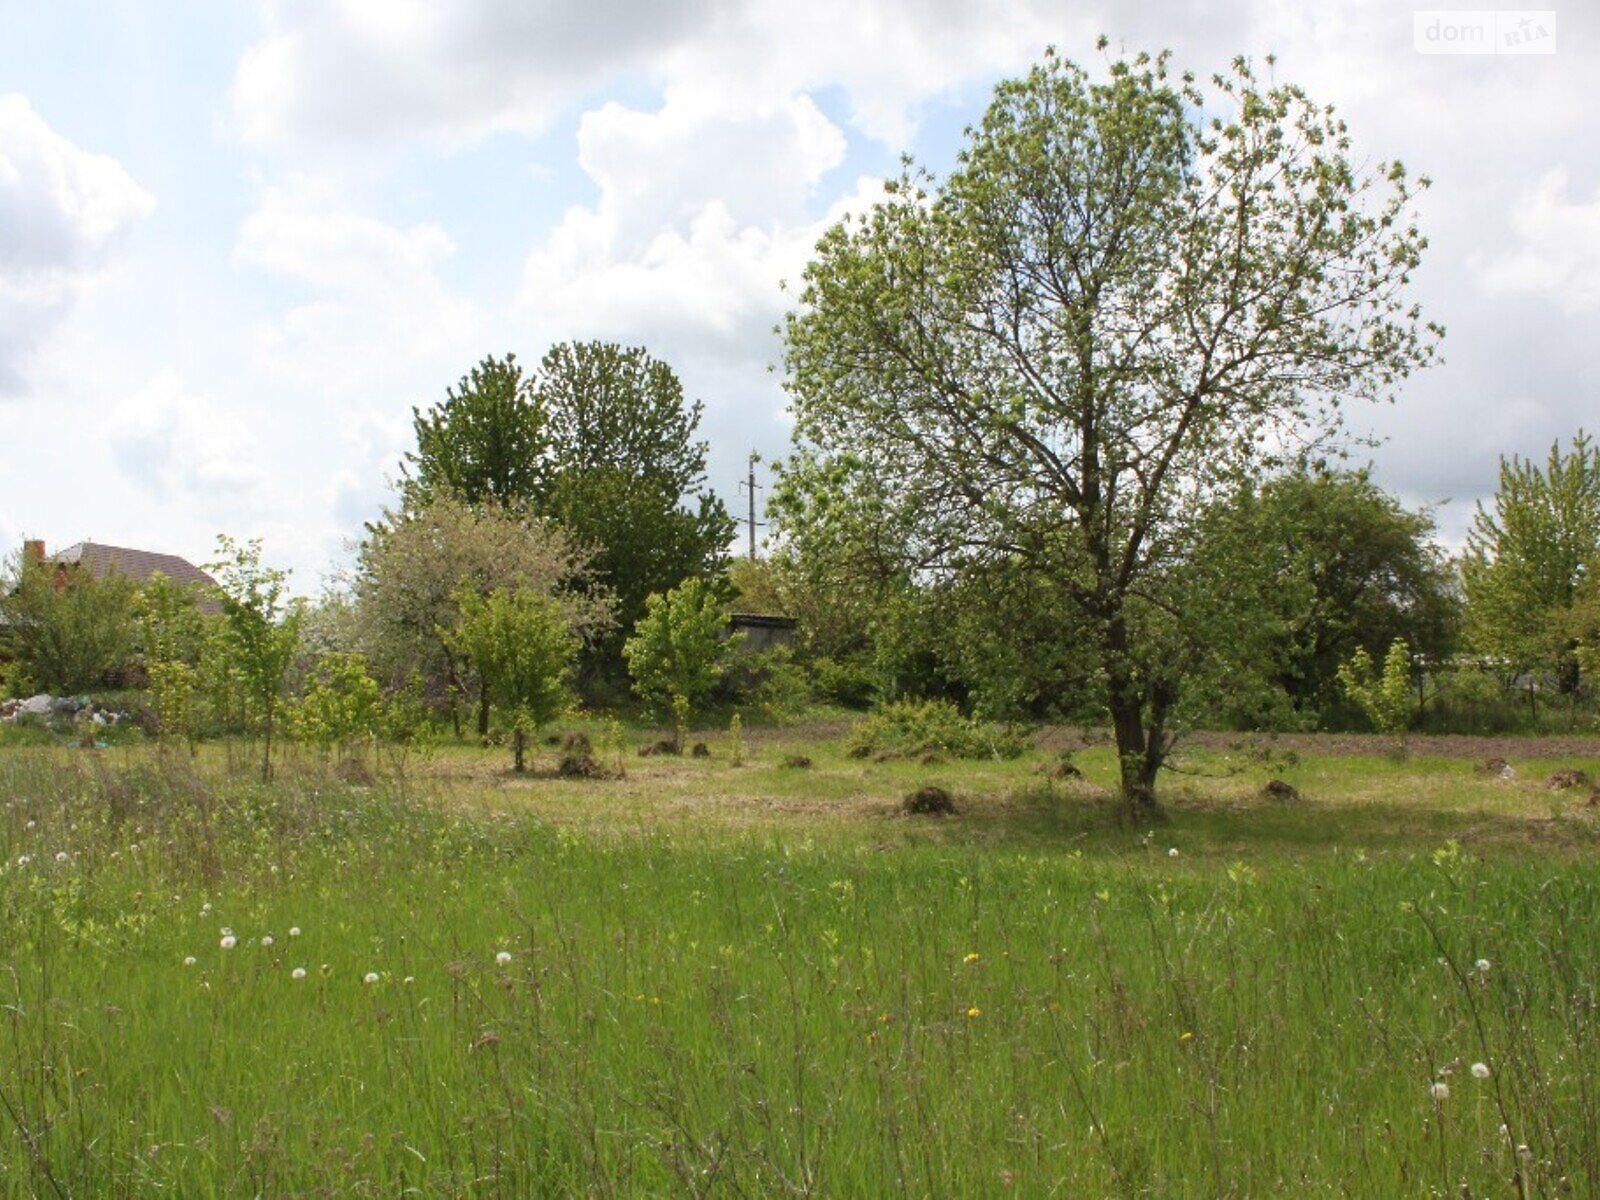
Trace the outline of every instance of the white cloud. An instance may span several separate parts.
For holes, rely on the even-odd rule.
[[[660,47],[682,37],[718,10],[719,0],[660,4],[647,0],[551,0],[533,5],[519,0],[482,0],[444,5],[412,0],[334,0],[320,4],[280,4],[269,10],[270,34],[245,52],[236,71],[232,99],[239,132],[249,141],[348,141],[417,134],[460,140],[500,128],[528,132],[542,127],[572,97],[626,73],[637,73]]]
[[[1025,65],[1051,40],[1094,33],[1092,18],[1065,16],[1057,0],[820,0],[805,6],[775,4],[767,0],[691,0],[679,4],[634,0],[557,0],[533,5],[517,0],[465,0],[449,5],[369,0],[337,0],[324,4],[278,4],[269,9],[269,32],[241,56],[231,93],[235,122],[242,137],[260,143],[339,143],[422,135],[462,141],[497,130],[538,131],[563,109],[620,78],[669,86],[696,81],[725,97],[728,111],[834,85],[851,96],[852,120],[870,135],[895,142],[904,140],[920,100],[966,78]]]
[[[130,230],[153,210],[154,201],[114,158],[84,151],[55,132],[20,94],[0,95],[0,394],[22,390],[24,369],[34,349],[69,310],[82,289],[111,264]]]
[[[1557,303],[1568,315],[1587,314],[1600,307],[1600,189],[1588,202],[1571,198],[1567,168],[1561,166],[1546,173],[1531,190],[1517,199],[1508,221],[1517,245],[1508,252],[1474,262],[1483,285],[1491,295],[1535,295]]]
[[[347,208],[327,183],[298,177],[281,186],[270,187],[241,226],[235,252],[236,261],[300,285],[314,294],[255,331],[255,348],[261,363],[300,384],[335,394],[351,392],[411,365],[470,344],[483,319],[477,306],[449,291],[436,272],[453,251],[452,241],[439,225],[424,223],[403,229]]]
[[[234,512],[251,511],[266,499],[269,476],[258,458],[261,437],[236,411],[187,391],[177,371],[166,370],[122,401],[103,432],[115,464],[127,477],[160,501]]]

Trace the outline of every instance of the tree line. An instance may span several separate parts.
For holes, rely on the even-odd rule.
[[[407,696],[458,735],[489,736],[498,710],[515,725],[517,746],[572,695],[597,708],[639,697],[678,719],[722,689],[859,706],[888,698],[943,697],[997,719],[1102,721],[1111,730],[1130,807],[1156,812],[1156,781],[1183,727],[1336,728],[1452,720],[1536,724],[1555,696],[1567,721],[1586,715],[1599,626],[1600,452],[1582,431],[1539,463],[1511,456],[1459,555],[1441,550],[1431,512],[1411,510],[1344,461],[1343,412],[1355,402],[1392,400],[1407,377],[1434,364],[1442,334],[1408,295],[1425,250],[1416,198],[1430,183],[1395,161],[1369,163],[1334,110],[1239,58],[1204,84],[1162,54],[1113,59],[1095,73],[1052,52],[1025,76],[1003,82],[945,178],[908,164],[871,210],[842,219],[821,238],[781,333],[795,444],[777,469],[766,558],[731,560],[734,521],[707,482],[701,406],[648,350],[595,342],[557,345],[530,372],[513,356],[486,358],[414,420],[395,504],[367,526],[348,585],[318,603],[278,609],[272,591],[236,593],[222,615],[262,606],[268,628],[294,628],[303,690],[353,678],[352,654],[380,695]],[[45,596],[20,579],[7,590],[13,689],[47,681],[45,627],[74,626],[57,652],[104,675],[134,643],[107,614],[132,600],[101,584],[106,611],[90,612],[88,583]],[[736,665],[721,617],[732,603],[799,618],[796,654]],[[167,660],[146,635],[140,653],[154,691]]]

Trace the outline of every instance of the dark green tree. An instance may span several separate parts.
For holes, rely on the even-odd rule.
[[[1290,713],[1278,718],[1305,725],[1326,717],[1347,698],[1338,673],[1360,648],[1379,661],[1396,640],[1404,641],[1423,662],[1437,663],[1453,653],[1460,627],[1460,604],[1452,564],[1433,540],[1436,526],[1428,513],[1410,511],[1363,472],[1299,468],[1275,477],[1215,507],[1204,524],[1208,539],[1234,543],[1229,552],[1234,562],[1255,574],[1255,594],[1262,637],[1253,666],[1265,674],[1266,703],[1286,702]],[[1271,712],[1229,714],[1248,721],[1253,714],[1271,723]]]
[[[618,631],[626,632],[643,615],[647,596],[667,591],[693,575],[717,581],[724,574],[735,526],[722,501],[706,487],[706,442],[695,439],[704,405],[686,402],[680,381],[669,366],[640,349],[599,342],[557,344],[546,354],[537,373],[536,392],[548,439],[549,455],[540,507],[596,551],[592,569],[617,596]],[[621,636],[606,643],[606,653],[615,665]]]
[[[86,568],[38,561],[26,549],[15,556],[0,577],[0,660],[7,660],[7,678],[13,692],[45,691],[60,695],[113,684],[134,660],[137,634],[134,607],[137,585],[117,572],[97,580]]]
[[[912,537],[912,560],[929,566],[987,556],[1022,562],[1071,604],[1096,650],[1100,690],[1120,757],[1122,795],[1136,813],[1156,812],[1155,782],[1171,743],[1170,720],[1207,647],[1222,645],[1235,629],[1221,572],[1196,553],[1200,515],[1212,500],[1277,467],[1292,450],[1334,435],[1342,403],[1389,397],[1396,382],[1431,360],[1438,329],[1425,325],[1404,292],[1426,243],[1414,225],[1414,185],[1398,162],[1360,169],[1343,122],[1294,86],[1261,82],[1242,58],[1204,94],[1190,76],[1172,77],[1166,55],[1113,62],[1102,80],[1052,53],[1025,78],[1004,83],[943,184],[909,167],[874,209],[825,233],[784,336],[798,443],[821,463],[858,463],[867,477],[897,481],[891,501]]]
[[[473,506],[489,500],[509,508],[537,497],[543,484],[548,440],[543,413],[513,353],[501,360],[488,356],[453,388],[447,389],[446,399],[425,411],[412,409],[417,448],[406,455],[403,466],[405,495],[420,506],[433,496],[445,491]]]

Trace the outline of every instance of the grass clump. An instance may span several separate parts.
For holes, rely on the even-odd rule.
[[[1028,733],[1019,727],[992,723],[965,716],[954,704],[943,700],[893,702],[885,705],[852,730],[845,748],[852,757],[918,757],[931,754],[970,759],[996,758],[1011,759],[1019,757],[1029,746]]]

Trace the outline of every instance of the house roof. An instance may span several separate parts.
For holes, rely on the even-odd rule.
[[[98,580],[114,572],[136,582],[145,582],[158,571],[176,584],[215,587],[215,582],[210,576],[179,556],[89,542],[80,542],[49,556],[46,561],[57,564],[83,566]]]
[[[734,612],[730,614],[729,621],[732,626],[750,628],[767,628],[787,630],[796,628],[798,624],[797,618],[781,615]]]

